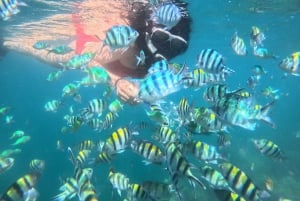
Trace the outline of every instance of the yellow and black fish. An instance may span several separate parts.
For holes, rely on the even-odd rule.
[[[38,195],[38,193],[36,189],[34,188],[36,184],[39,177],[39,174],[35,173],[30,173],[32,174],[27,174],[20,178],[9,187],[1,197],[0,200],[3,201],[12,201],[31,200],[36,200]]]
[[[119,153],[123,152],[128,145],[130,141],[132,133],[131,132],[127,127],[123,127],[125,128],[119,128],[111,134],[111,135],[106,141],[103,147],[103,151],[105,151],[109,153]]]
[[[234,51],[237,55],[243,56],[247,55],[247,50],[244,40],[238,36],[237,32],[235,32],[231,40],[231,46]]]
[[[264,155],[275,159],[282,160],[286,158],[281,150],[278,145],[271,141],[266,139],[261,139],[255,140],[256,139],[252,140],[256,148]]]
[[[164,160],[165,159],[163,151],[157,146],[151,142],[147,141],[136,141],[132,140],[131,143],[131,147],[134,151],[135,152],[142,156],[146,159],[145,164],[155,163],[157,164],[161,164]]]
[[[108,178],[113,187],[113,188],[117,189],[118,194],[121,196],[121,191],[127,191],[129,187],[129,178],[123,174],[118,172],[116,172],[111,168],[109,172]]]
[[[230,163],[223,163],[219,165],[219,166],[223,175],[232,189],[241,196],[245,197],[248,200],[255,201],[259,201],[263,198],[271,197],[270,196],[270,195],[267,191],[259,189],[245,173],[237,167],[233,165]]]

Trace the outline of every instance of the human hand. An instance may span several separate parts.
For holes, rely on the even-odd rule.
[[[139,103],[138,98],[138,88],[137,84],[134,83],[126,79],[120,78],[115,83],[116,92],[119,97],[124,101],[132,105]]]

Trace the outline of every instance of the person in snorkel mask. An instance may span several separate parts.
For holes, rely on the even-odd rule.
[[[147,70],[156,60],[166,59],[168,60],[182,53],[187,49],[188,45],[191,21],[187,11],[187,4],[177,0],[165,2],[151,3],[144,1],[122,1],[114,0],[109,2],[102,0],[86,0],[79,3],[68,5],[68,9],[72,10],[72,14],[66,13],[56,14],[37,21],[20,24],[9,29],[9,31],[15,33],[3,38],[1,52],[6,52],[12,50],[21,52],[35,57],[49,64],[59,68],[64,67],[60,64],[65,63],[75,55],[79,55],[90,52],[95,53],[93,59],[88,63],[87,67],[94,66],[100,66],[106,69],[110,77],[111,85],[114,86],[117,94],[121,99],[131,104],[135,104],[138,91],[136,84],[125,78],[142,78],[147,74]],[[128,47],[119,51],[111,48],[112,44],[108,31],[115,32],[114,28],[120,26],[122,27],[130,27],[138,33],[135,39],[132,43],[128,43]],[[73,50],[62,54],[55,54],[49,50],[48,42],[65,43]],[[174,12],[177,17],[173,20],[172,24],[168,24],[168,15],[173,16]],[[46,41],[39,49],[33,45],[39,41]]]

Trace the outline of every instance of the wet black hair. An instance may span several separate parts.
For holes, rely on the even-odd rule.
[[[135,2],[131,3],[130,7],[129,18],[130,25],[139,32],[139,36],[136,41],[136,44],[139,49],[145,51],[146,59],[144,67],[148,67],[156,61],[162,58],[166,58],[168,60],[186,51],[188,47],[188,43],[190,35],[191,29],[191,25],[192,21],[187,9],[188,4],[180,0],[174,0],[167,3],[173,3],[179,7],[183,16],[176,26],[169,30],[165,30],[161,26],[154,23],[150,19],[152,14],[155,7],[149,3]],[[154,45],[157,50],[154,52],[150,50],[147,44],[147,39],[150,35],[153,46]],[[171,35],[177,37],[182,40],[175,40],[169,39],[168,33],[173,34]],[[155,27],[159,31],[152,32]],[[186,43],[182,42],[186,40]]]

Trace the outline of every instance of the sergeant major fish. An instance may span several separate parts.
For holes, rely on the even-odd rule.
[[[248,200],[255,201],[259,201],[263,198],[266,198],[271,196],[268,192],[257,187],[247,175],[241,170],[237,167],[233,165],[230,163],[223,163],[219,165],[219,166],[223,175],[227,181],[229,185],[235,192],[244,197]]]
[[[281,150],[278,145],[271,141],[266,139],[258,139],[256,140],[254,139],[252,140],[256,148],[264,155],[274,159],[281,160],[285,159],[286,158]]]
[[[203,178],[207,180],[210,185],[213,189],[230,189],[230,188],[227,182],[221,173],[215,169],[209,166],[206,165],[202,167],[201,166],[201,170],[203,174]]]
[[[168,95],[178,91],[182,88],[182,85],[181,85],[184,80],[189,79],[189,77],[185,75],[185,71],[186,67],[182,67],[180,71],[179,72],[175,74],[174,72],[170,70],[164,71],[160,71],[153,74],[151,74],[142,79],[139,84],[138,99],[143,101],[146,102],[151,103],[156,101]]]
[[[92,53],[88,52],[79,55],[75,55],[66,62],[60,64],[64,69],[69,70],[81,69],[85,69],[88,63],[94,58],[95,54],[96,53]]]
[[[279,63],[279,67],[284,71],[291,74],[296,76],[300,76],[300,52],[295,52],[285,58]]]
[[[11,168],[14,164],[15,159],[10,157],[8,158],[0,158],[0,174],[4,173],[5,172]]]
[[[115,25],[117,26],[112,26],[106,33],[106,37],[103,41],[103,47],[107,45],[110,49],[110,51],[114,51],[120,49],[124,52],[125,51],[132,45],[134,44],[139,35],[139,34],[135,29],[130,26],[122,25]]]
[[[204,70],[204,71],[212,73],[225,73],[229,74],[234,72],[235,71],[227,67],[226,66],[224,63],[224,58],[220,53],[213,49],[203,49],[200,53],[197,58],[197,66],[198,66]]]
[[[167,3],[163,4],[163,3],[157,7],[153,12],[150,19],[154,22],[154,23],[163,25],[165,28],[165,29],[169,30],[176,26],[181,19],[182,17],[181,11],[179,7],[172,3]]]
[[[48,51],[48,55],[50,53],[59,54],[57,55],[62,55],[70,53],[72,50],[73,52],[73,48],[70,47],[66,45],[59,45],[61,46],[57,46]]]
[[[57,112],[58,108],[62,105],[62,102],[57,100],[53,100],[46,102],[44,106],[45,111],[50,112]]]
[[[0,16],[4,21],[10,19],[11,16],[16,14],[20,12],[20,9],[19,11],[18,6],[27,6],[27,4],[23,2],[16,0],[0,0]]]
[[[138,141],[132,140],[131,143],[131,147],[134,151],[135,152],[142,156],[146,159],[145,164],[155,163],[157,164],[161,164],[164,160],[165,159],[163,151],[157,146],[151,142],[147,141]]]
[[[23,176],[18,179],[11,185],[8,188],[5,192],[0,198],[1,201],[16,201],[25,200],[36,201],[38,196],[38,193],[36,189],[34,188],[36,184],[39,177],[39,174],[33,173],[29,174],[27,174]]]
[[[256,26],[252,26],[250,36],[250,45],[253,47],[259,45],[259,46],[263,46],[263,42],[266,38],[263,32]]]
[[[164,71],[169,70],[169,65],[167,60],[164,59],[162,60],[157,61],[150,66],[148,70],[148,74],[152,74],[160,71]]]
[[[90,119],[95,114],[99,117],[101,116],[103,112],[107,107],[107,102],[102,99],[93,99],[89,101],[88,106],[87,108],[84,108],[80,110],[80,112],[81,116],[85,119]]]
[[[130,141],[133,134],[137,134],[133,132],[132,132],[126,127],[122,128],[119,128],[113,132],[105,142],[104,146],[102,151],[106,151],[109,153],[120,153],[124,151],[127,146],[128,146]]]
[[[116,189],[120,197],[121,195],[121,191],[127,191],[129,187],[129,178],[124,175],[124,174],[117,172],[116,172],[111,168],[108,175],[108,178],[114,189]]]
[[[166,154],[167,168],[169,172],[172,177],[175,175],[187,177],[192,183],[196,183],[198,184],[205,189],[206,189],[205,185],[193,174],[191,170],[192,166],[187,160],[179,149],[176,145],[175,143],[171,143],[167,145],[166,150]]]
[[[192,87],[199,88],[208,84],[223,82],[225,81],[228,74],[229,73],[213,73],[207,72],[203,69],[201,68],[197,68],[188,73],[188,74],[191,78],[184,81],[184,84],[189,87]]]
[[[235,32],[231,40],[231,46],[234,51],[237,55],[244,56],[247,54],[247,50],[244,40],[238,36],[237,32]]]

